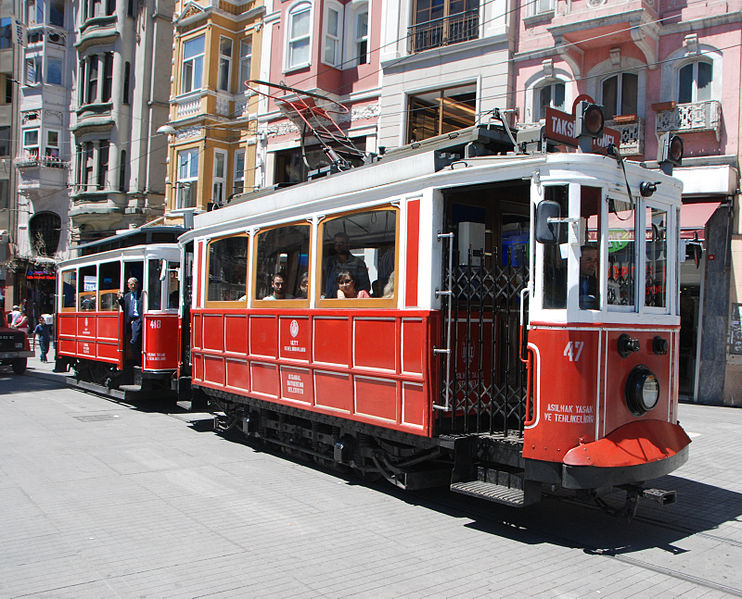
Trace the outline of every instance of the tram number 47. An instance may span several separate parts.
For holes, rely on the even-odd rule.
[[[149,327],[152,329],[161,329],[162,327],[162,321],[159,319],[154,319],[149,321]]]
[[[563,352],[563,356],[567,356],[570,362],[579,362],[584,346],[584,341],[569,341],[566,345]]]

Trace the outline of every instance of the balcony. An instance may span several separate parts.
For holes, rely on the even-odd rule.
[[[655,104],[651,107],[657,112],[656,123],[656,133],[671,131],[681,133],[714,132],[718,142],[719,140],[721,125],[721,103],[715,99],[707,101],[682,104],[672,102],[666,102],[659,104]]]
[[[415,53],[422,52],[429,49],[446,46],[479,38],[479,9],[471,10],[417,24],[408,28],[408,53]]]
[[[30,151],[26,151],[22,156],[18,158],[16,164],[19,169],[33,168],[38,167],[46,167],[59,169],[63,169],[68,166],[68,162],[62,160],[57,156],[51,155],[39,156],[37,152]]]
[[[643,156],[644,152],[644,124],[643,119],[635,115],[619,115],[612,120],[605,122],[607,126],[620,132],[620,151],[623,156]]]
[[[202,112],[202,100],[205,95],[205,90],[198,90],[198,91],[174,98],[170,102],[176,106],[176,118],[181,119],[195,116]]]

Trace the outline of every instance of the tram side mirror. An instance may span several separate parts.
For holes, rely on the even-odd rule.
[[[539,243],[550,244],[564,243],[566,240],[566,223],[550,222],[550,219],[557,219],[561,218],[561,208],[559,203],[551,200],[543,200],[536,206],[535,238]]]

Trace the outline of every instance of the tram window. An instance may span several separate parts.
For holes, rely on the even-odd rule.
[[[99,266],[99,273],[98,277],[99,301],[101,311],[114,311],[118,310],[117,296],[121,287],[120,277],[121,275],[121,269],[120,262],[114,262],[104,263]]]
[[[547,309],[565,309],[567,302],[567,258],[561,254],[561,248],[559,244],[543,244],[543,307]],[[544,200],[557,202],[560,206],[561,215],[568,215],[568,186],[549,186],[544,188]]]
[[[208,280],[207,301],[226,302],[244,302],[246,293],[247,258],[248,238],[243,235],[214,240],[209,243],[208,258]]]
[[[645,250],[646,254],[645,287],[645,305],[653,307],[667,307],[667,225],[668,212],[654,207],[647,207],[645,217]]]
[[[93,311],[96,309],[97,291],[97,277],[95,265],[92,265],[80,268],[80,274],[78,284],[78,302],[79,300],[78,310],[83,311]]]
[[[74,310],[76,307],[76,296],[77,274],[76,270],[67,270],[62,273],[62,310]]]
[[[395,293],[394,284],[397,220],[397,212],[394,208],[354,213],[324,222],[322,229],[323,257],[321,294],[324,299],[339,298],[393,298]]]
[[[260,300],[293,299],[307,299],[309,258],[309,248],[311,229],[308,224],[295,224],[275,228],[262,232],[257,237],[255,299]]]
[[[149,261],[148,296],[148,310],[161,310],[162,268],[163,260],[151,259]]]
[[[579,289],[579,305],[581,309],[587,309],[600,310],[600,265],[601,210],[602,192],[600,188],[590,187],[581,187],[581,206],[580,211],[581,223],[584,228],[583,235],[585,242],[581,249],[580,262]]]
[[[167,308],[172,309],[177,309],[179,306],[179,264],[176,262],[167,262]]]
[[[608,279],[607,302],[609,306],[633,306],[635,293],[635,258],[636,254],[635,241],[635,213],[633,204],[623,200],[609,199],[609,219],[608,242],[609,253],[608,260]]]

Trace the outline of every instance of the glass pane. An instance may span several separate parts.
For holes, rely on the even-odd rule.
[[[338,32],[339,16],[338,11],[329,8],[328,14],[327,33],[332,36],[338,38]]]
[[[162,273],[162,260],[151,259],[149,262],[148,297],[148,310],[161,310],[161,290],[162,284],[160,277]]]
[[[294,66],[304,64],[309,61],[309,39],[291,43],[290,53],[291,51],[290,60],[290,66]]]
[[[204,36],[201,36],[194,39],[184,42],[184,59],[188,59],[203,54],[204,50]]]
[[[220,239],[209,244],[209,278],[207,300],[212,301],[245,301],[246,292],[247,256],[248,238],[243,236]]]
[[[608,262],[609,260],[607,303],[611,305],[634,306],[635,266],[635,215],[633,205],[623,200],[610,200],[609,226],[608,237],[609,253]]]
[[[77,275],[75,269],[70,271],[64,271],[62,274],[62,308],[67,308],[74,309],[76,306],[76,297]]]
[[[562,256],[559,244],[543,245],[543,309],[565,309],[567,302],[567,259]],[[568,216],[568,186],[550,186],[545,188],[544,195],[545,200],[558,202],[563,216]]]
[[[601,211],[601,189],[593,187],[581,187],[581,218],[585,225],[584,236],[586,243],[581,247],[580,264],[579,291],[579,305],[581,309],[599,310],[601,306],[600,287],[600,267]]]
[[[322,298],[389,298],[394,296],[394,279],[396,236],[396,210],[386,209],[352,214],[327,221],[322,228],[323,251],[322,282]]]
[[[78,310],[83,311],[93,311],[96,309],[97,289],[97,277],[95,264],[87,267],[80,268],[80,274],[78,292],[78,297],[79,301]]]
[[[553,85],[553,102],[552,107],[557,109],[564,110],[565,94],[565,85],[562,83],[558,83]]]
[[[176,262],[168,262],[168,282],[167,295],[168,299],[167,308],[172,309],[178,309],[179,305],[179,270],[178,272],[179,264]]]
[[[226,155],[221,152],[215,152],[214,176],[218,178],[225,178],[225,167]]]
[[[220,55],[231,58],[232,54],[232,39],[223,37],[220,40]]]
[[[118,261],[101,264],[99,267],[99,298],[101,311],[117,311],[119,307],[117,300],[117,295],[122,288],[120,278],[121,268],[120,263]]]
[[[612,119],[617,113],[617,76],[613,76],[603,82],[602,91],[602,100],[604,108],[604,114],[606,119]]]
[[[308,8],[298,12],[293,15],[291,23],[291,37],[294,38],[305,35],[308,35],[310,22],[310,12]]]
[[[667,307],[667,212],[656,208],[647,207],[645,219],[645,241],[646,261],[645,284],[645,306]]]
[[[62,60],[54,58],[48,58],[47,61],[48,66],[47,69],[47,82],[50,84],[62,85]]]
[[[693,71],[693,64],[689,64],[680,69],[679,75],[678,103],[688,103],[692,102]]]
[[[299,298],[303,299],[307,298],[310,230],[310,225],[290,225],[259,233],[257,240],[257,270],[255,287],[256,291],[255,299],[274,300]]]
[[[705,101],[711,99],[712,65],[709,63],[703,62],[699,62],[698,67],[697,101]]]
[[[637,74],[627,73],[622,74],[622,87],[621,110],[621,114],[627,115],[632,114],[637,114],[638,82],[638,78]]]
[[[356,16],[356,38],[361,39],[367,35],[368,27],[368,13],[369,12],[365,11]]]

